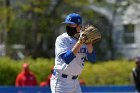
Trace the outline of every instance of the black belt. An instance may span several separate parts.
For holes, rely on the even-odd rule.
[[[62,74],[61,77],[66,78],[68,78],[68,75],[64,74]],[[78,78],[78,75],[74,75],[76,76],[72,76],[71,80],[72,78],[73,80]],[[54,75],[57,73],[53,72],[53,76]]]
[[[64,74],[62,74],[63,79],[64,78],[68,78],[68,75]],[[78,77],[78,75],[74,76],[72,76],[72,79],[77,79]]]

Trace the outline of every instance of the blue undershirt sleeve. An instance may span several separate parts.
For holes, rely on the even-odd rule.
[[[68,64],[76,57],[71,50],[67,52],[60,55],[62,59],[63,59],[66,64]]]
[[[95,62],[96,60],[96,52],[94,50],[92,53],[88,53],[87,51],[87,57],[90,62]]]

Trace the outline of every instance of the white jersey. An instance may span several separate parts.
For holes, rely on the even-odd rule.
[[[79,75],[81,72],[83,68],[84,64],[84,60],[86,56],[87,50],[87,49],[86,45],[83,45],[80,49],[78,53],[74,59],[68,64],[66,64],[60,56],[61,54],[66,53],[66,52],[71,50],[75,44],[76,44],[77,40],[69,36],[68,35],[67,33],[63,33],[63,34],[57,37],[55,44],[55,65],[54,69],[56,72],[65,74],[70,75]]]

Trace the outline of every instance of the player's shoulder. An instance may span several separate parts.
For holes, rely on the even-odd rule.
[[[25,76],[24,75],[24,74],[25,73],[21,72],[16,76],[21,77]]]
[[[57,37],[62,37],[60,38],[64,37],[62,38],[69,37],[67,33],[63,33]]]
[[[68,35],[67,33],[64,33],[62,34],[57,37],[57,41],[58,39],[61,40],[62,40],[70,37]]]

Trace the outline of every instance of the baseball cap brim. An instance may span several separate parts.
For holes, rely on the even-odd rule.
[[[71,22],[62,22],[62,24],[75,24],[77,23]]]

